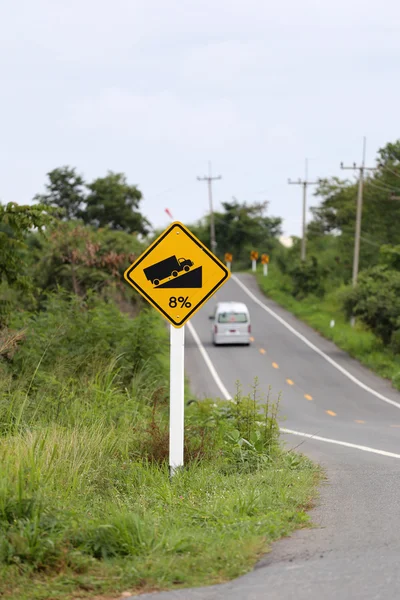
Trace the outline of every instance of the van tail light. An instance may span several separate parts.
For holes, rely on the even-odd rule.
[[[250,335],[251,331],[251,324],[249,324],[248,327],[248,332]]]
[[[218,329],[217,325],[214,325],[214,333],[217,334],[218,333]]]

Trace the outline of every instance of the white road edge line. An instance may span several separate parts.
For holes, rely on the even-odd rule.
[[[222,394],[225,400],[232,400],[232,398],[222,382],[208,354],[202,344],[194,327],[190,321],[188,321],[187,326],[199,350],[202,355],[205,362],[214,380]]]
[[[347,442],[326,438],[311,434],[296,431],[289,429],[283,428],[279,429],[284,433],[300,436],[301,437],[329,443],[343,446],[381,455],[400,459],[400,454],[390,452],[369,447],[355,444]]]
[[[326,354],[299,332],[286,321],[261,301],[251,292],[245,286],[235,275],[231,275],[231,279],[236,282],[251,299],[259,306],[284,326],[294,335],[313,350],[335,368],[354,383],[377,398],[400,409],[400,404],[397,402],[381,394],[368,386],[354,376],[344,368]]]
[[[284,428],[280,428],[281,432],[319,441],[356,449],[363,451],[400,459],[400,454],[391,453],[386,451],[346,442],[322,437],[315,435]],[[191,322],[189,320],[187,327],[191,334],[216,384],[225,400],[232,401],[232,397],[225,387],[216,370],[195,329]]]

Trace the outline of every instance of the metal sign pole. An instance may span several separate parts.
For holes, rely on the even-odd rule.
[[[170,413],[169,436],[169,468],[171,477],[184,463],[184,347],[185,325],[180,328],[176,328],[170,325]]]

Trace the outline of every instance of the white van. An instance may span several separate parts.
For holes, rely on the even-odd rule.
[[[213,345],[228,344],[241,344],[250,345],[251,326],[249,310],[245,304],[240,302],[221,302],[216,305],[214,315],[209,318],[213,319],[212,336]]]

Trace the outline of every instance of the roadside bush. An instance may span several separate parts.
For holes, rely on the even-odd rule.
[[[289,271],[292,279],[292,295],[297,299],[301,299],[313,294],[317,297],[323,297],[325,292],[325,285],[324,281],[326,274],[325,270],[321,268],[316,257],[312,256],[307,261],[301,262],[292,267]]]
[[[393,386],[397,389],[400,390],[400,370],[392,379]]]
[[[395,330],[392,334],[390,347],[393,353],[398,354],[400,354],[400,328]],[[399,325],[400,323],[400,318],[399,320]]]
[[[397,331],[400,325],[400,272],[392,270],[385,266],[379,265],[360,273],[357,286],[346,294],[344,298],[344,307],[349,317],[353,315],[360,318],[363,323],[370,327],[373,332],[380,337],[385,345],[389,345],[393,339],[394,348],[398,343]]]
[[[188,414],[188,429],[195,423],[200,426],[200,431],[206,431],[207,450],[219,455],[223,462],[223,468],[225,472],[235,471],[244,472],[251,472],[271,461],[276,454],[278,447],[279,432],[278,419],[278,403],[271,402],[269,393],[265,399],[260,396],[257,379],[250,393],[244,395],[238,381],[235,397],[232,401],[203,401],[193,406]]]
[[[156,376],[163,368],[161,362],[162,348],[167,342],[166,334],[159,324],[158,316],[152,310],[143,310],[134,320],[128,315],[122,314],[114,303],[105,301],[90,293],[86,300],[62,290],[48,294],[39,313],[22,313],[15,315],[12,324],[14,330],[25,328],[26,336],[15,353],[11,362],[12,371],[17,374],[25,373],[27,377],[36,371],[36,384],[40,381],[43,374],[50,374],[63,366],[65,371],[74,375],[96,369],[99,362],[109,361],[116,356],[120,356],[119,365],[119,374],[127,382],[134,373],[144,368],[151,368]]]

